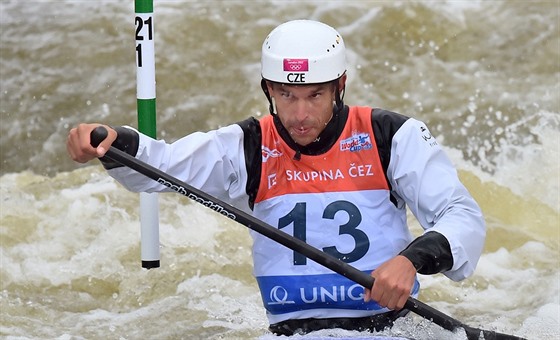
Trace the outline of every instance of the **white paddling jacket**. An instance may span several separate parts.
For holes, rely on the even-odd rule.
[[[117,128],[120,136],[114,146],[123,149],[137,158],[211,195],[231,204],[327,253],[336,257],[367,273],[398,254],[408,256],[420,274],[442,273],[457,282],[473,273],[482,251],[485,237],[485,224],[480,208],[459,180],[455,169],[424,123],[389,111],[367,107],[347,107],[337,112],[318,140],[307,147],[298,146],[289,137],[275,116],[267,116],[259,121],[253,118],[206,133],[196,132],[170,144],[150,138],[129,129]],[[361,317],[389,311],[372,302],[364,303],[362,287],[291,250],[251,230],[253,241],[254,274],[259,285],[264,306],[271,324],[290,319],[342,317]],[[132,170],[104,161],[109,173],[129,190],[138,192],[171,191],[168,188]],[[414,243],[406,222],[407,205],[425,231]],[[419,285],[416,281],[412,293],[418,295]]]

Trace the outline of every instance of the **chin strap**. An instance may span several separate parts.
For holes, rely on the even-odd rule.
[[[335,85],[335,106],[338,112],[340,112],[344,107],[344,101],[343,101],[345,93],[345,88],[340,89],[338,80],[337,78]]]
[[[264,80],[263,78],[261,81],[261,87],[269,103],[269,110],[270,114],[274,115],[275,113],[274,103],[273,102],[267,87],[265,78]]]

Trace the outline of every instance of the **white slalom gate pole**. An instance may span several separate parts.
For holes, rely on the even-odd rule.
[[[156,139],[156,123],[155,56],[153,5],[153,0],[135,0],[135,25],[137,80],[137,97],[138,127],[139,131],[151,137]],[[156,268],[160,266],[159,231],[159,212],[158,195],[154,193],[140,193],[141,250],[142,268]]]

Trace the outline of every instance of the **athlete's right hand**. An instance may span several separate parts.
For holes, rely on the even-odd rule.
[[[68,153],[73,160],[80,163],[85,163],[95,158],[103,157],[117,137],[117,134],[115,130],[108,126],[100,124],[80,124],[76,127],[71,129],[68,135],[67,142],[67,149]],[[102,125],[107,129],[108,133],[107,137],[99,144],[97,148],[92,147],[91,142],[91,132],[97,127]]]

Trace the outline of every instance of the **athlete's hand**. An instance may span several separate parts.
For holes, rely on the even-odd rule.
[[[411,293],[415,281],[416,271],[412,263],[405,256],[399,255],[383,264],[370,274],[374,279],[374,284],[372,289],[365,289],[364,300],[367,302],[374,299],[380,306],[388,308],[392,310],[398,310],[402,309]]]
[[[91,147],[91,132],[97,127],[102,124],[79,124],[78,126],[70,130],[67,140],[67,149],[68,153],[73,160],[80,163],[85,163],[95,158],[103,157],[117,137],[117,134],[115,130],[109,127],[104,125],[108,132],[108,136],[101,142],[97,148]]]

